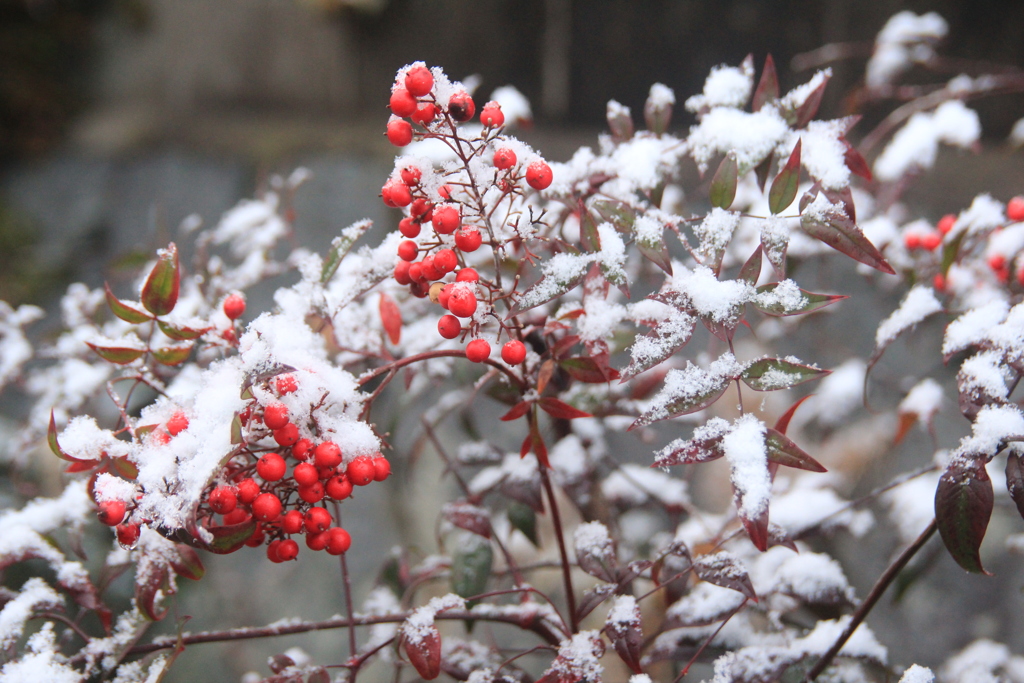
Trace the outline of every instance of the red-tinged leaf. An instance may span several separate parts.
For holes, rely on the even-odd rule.
[[[578,208],[580,219],[580,246],[584,252],[593,253],[599,252],[601,248],[599,235],[597,227],[597,222],[592,214],[584,206],[582,200],[579,201]]]
[[[587,383],[603,383],[620,378],[618,371],[609,367],[602,368],[593,358],[583,357],[575,357],[560,360],[558,364],[573,378],[579,381]]]
[[[103,359],[116,364],[128,364],[136,360],[145,354],[145,350],[141,349],[125,347],[103,347],[87,342],[85,343]]]
[[[798,548],[785,529],[779,525],[774,523],[769,523],[768,530],[768,547],[780,546],[785,547],[794,552],[799,552]]]
[[[111,470],[123,478],[130,480],[135,480],[138,476],[139,471],[136,465],[125,457],[115,457],[108,460]]]
[[[83,464],[89,467],[96,465],[100,461],[92,460],[87,460],[76,458],[64,452],[58,442],[57,429],[53,409],[51,413],[47,431],[47,442],[51,452],[59,458],[68,462],[76,464]]]
[[[757,182],[760,191],[763,192],[765,188],[767,181],[775,157],[773,151],[758,164],[754,169]]]
[[[443,518],[458,528],[464,529],[485,538],[490,538],[491,532],[490,513],[484,508],[462,501],[445,504],[442,509]]]
[[[770,53],[766,57],[764,66],[761,77],[753,96],[753,111],[757,113],[765,104],[777,101],[779,97],[779,83],[773,58]]]
[[[861,153],[851,144],[845,138],[841,140],[845,146],[844,161],[848,169],[854,174],[863,178],[869,182],[873,181],[873,175],[869,165]]]
[[[637,235],[635,243],[642,256],[656,265],[669,275],[673,273],[667,245],[660,235],[656,238],[649,236],[641,236]]]
[[[575,346],[580,342],[580,336],[572,334],[568,334],[556,341],[550,348],[552,354],[556,359],[566,354]]]
[[[797,446],[791,439],[775,429],[767,428],[766,433],[766,445],[768,462],[784,466],[814,472],[827,472],[826,468]]]
[[[158,251],[156,264],[144,283],[141,296],[141,301],[146,310],[155,315],[159,316],[169,314],[174,308],[178,300],[180,284],[180,269],[176,245],[172,241],[166,249]]]
[[[1014,502],[1020,515],[1024,518],[1024,467],[1022,467],[1021,458],[1017,453],[1010,453],[1007,459],[1006,470],[1006,483],[1008,492],[1011,498]]]
[[[554,397],[542,397],[539,402],[540,407],[551,416],[560,419],[571,419],[587,417],[593,417],[589,413],[579,410]]]
[[[893,444],[900,444],[918,420],[918,415],[913,412],[900,412],[898,415],[897,431],[893,438]]]
[[[803,104],[798,107],[794,113],[794,117],[793,128],[800,129],[807,125],[814,117],[817,113],[821,103],[825,89],[830,79],[830,75],[824,75],[820,84],[808,95]]]
[[[800,363],[778,358],[765,358],[751,362],[739,376],[748,386],[757,391],[771,391],[789,388],[828,375],[831,371]]]
[[[136,308],[129,303],[122,301],[115,296],[110,289],[108,284],[104,283],[105,296],[109,307],[115,316],[127,322],[135,324],[146,322],[152,319],[152,316],[145,312]]]
[[[847,298],[845,295],[829,295],[812,293],[802,289],[799,290],[802,298],[798,301],[785,297],[772,296],[780,283],[770,283],[757,288],[757,295],[752,302],[755,307],[763,313],[773,316],[787,316],[808,313],[812,312]]]
[[[896,273],[875,246],[867,238],[862,231],[848,215],[834,204],[820,215],[812,215],[806,212],[801,213],[801,228],[809,235],[857,261],[889,274]]]
[[[658,404],[642,415],[629,427],[627,431],[648,425],[653,422],[699,411],[713,404],[726,390],[730,382],[736,378],[726,375],[718,375],[706,374],[697,368],[685,371],[698,373],[691,380],[684,379],[680,382],[682,386],[674,391],[672,395],[661,401],[656,400]],[[685,372],[674,369],[673,373]]]
[[[504,477],[497,486],[501,494],[530,508],[535,514],[543,514],[545,509],[541,493],[539,477],[535,476],[528,478],[516,478]]]
[[[200,328],[192,328],[185,326],[173,325],[159,319],[157,323],[160,330],[169,338],[176,341],[189,341],[194,340],[213,329],[212,327]]]
[[[516,302],[505,318],[508,319],[534,308],[563,295],[576,288],[583,280],[586,275],[587,269],[583,267],[563,279],[558,279],[553,283],[549,282],[550,276],[545,275],[537,282],[525,291]]]
[[[406,656],[421,678],[425,680],[432,680],[438,677],[441,669],[441,636],[436,626],[432,623],[428,625],[409,625],[409,629],[402,629],[405,634],[403,644]]]
[[[647,334],[636,339],[634,343],[643,345],[647,348],[623,370],[621,379],[622,383],[629,380],[666,360],[690,341],[695,324],[696,318],[678,309],[673,309],[668,319],[661,321]]]
[[[636,219],[636,209],[624,202],[616,199],[605,198],[593,201],[591,207],[603,220],[612,224],[620,232],[628,232],[632,229]]]
[[[748,574],[737,558],[727,551],[722,551],[711,555],[702,555],[695,558],[693,564],[693,568],[697,576],[702,580],[715,585],[740,592],[750,600],[757,602],[758,598]]]
[[[532,401],[521,401],[515,405],[504,415],[499,419],[503,421],[512,421],[521,417],[527,413],[532,405]]]
[[[935,512],[937,524],[943,542],[953,558],[961,567],[970,572],[989,574],[981,564],[980,549],[993,509],[994,499],[993,487],[984,465],[984,458],[955,457],[939,480],[935,496]]]
[[[757,549],[763,552],[767,550],[769,537],[768,526],[768,510],[766,507],[758,516],[753,518],[740,514],[741,521],[751,541]]]
[[[152,353],[155,360],[163,365],[174,366],[179,365],[187,360],[191,354],[193,344],[186,344],[184,345],[171,346],[153,349]]]
[[[779,214],[792,204],[795,198],[799,184],[802,140],[799,138],[788,160],[774,180],[769,191],[769,207],[772,214]]]
[[[137,576],[135,586],[135,600],[141,612],[151,621],[160,621],[167,615],[167,609],[159,610],[156,605],[157,596],[161,594],[166,600],[166,591],[169,575],[165,565],[153,563],[157,565],[152,567],[150,571],[146,573],[141,581]]]
[[[796,411],[804,401],[810,398],[814,394],[810,394],[797,400],[778,420],[774,428],[777,431],[782,434],[786,433],[789,424]]]
[[[738,165],[735,154],[729,152],[720,164],[711,182],[709,190],[709,200],[714,207],[726,209],[734,202],[738,181]]]
[[[550,465],[546,446],[537,426],[535,418],[530,420],[530,430],[521,447],[521,457],[525,457],[525,455],[532,451],[537,457],[540,466],[545,468],[550,469]]]
[[[388,337],[392,344],[399,344],[401,337],[402,321],[401,314],[397,305],[393,299],[385,293],[381,292],[379,302],[379,311],[384,329]]]
[[[253,534],[257,524],[254,518],[250,517],[239,524],[204,527],[214,537],[209,543],[196,540],[193,544],[216,554],[230,554],[240,549]]]
[[[604,602],[611,596],[615,594],[616,585],[612,583],[597,583],[599,584],[585,591],[577,606],[577,619],[582,620],[588,615],[597,607]]]
[[[205,575],[205,569],[197,552],[192,548],[187,545],[177,543],[176,548],[178,555],[178,559],[171,561],[171,565],[175,573],[181,577],[193,580],[199,580]]]
[[[618,610],[610,612],[604,629],[616,652],[633,673],[639,674],[643,672],[640,662],[642,641],[641,618],[639,607],[634,604],[632,614],[622,614]]]
[[[723,435],[707,438],[691,438],[672,450],[664,450],[658,453],[652,467],[664,467],[676,465],[696,464],[713,461],[724,456],[724,450],[722,446]]]
[[[737,279],[745,281],[752,286],[756,285],[762,269],[763,253],[763,247],[759,244],[755,250],[741,268]]]
[[[91,470],[94,467],[101,463],[99,461],[76,461],[67,466],[64,471],[67,473],[77,473]]]

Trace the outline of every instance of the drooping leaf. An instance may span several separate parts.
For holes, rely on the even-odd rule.
[[[756,548],[762,552],[766,551],[768,547],[769,535],[769,515],[768,508],[766,507],[755,516],[749,516],[740,511],[739,517],[751,541]]]
[[[403,643],[406,656],[421,678],[425,680],[433,680],[440,674],[441,656],[441,636],[435,624],[431,623],[425,626],[417,624],[410,630],[417,635],[414,639],[404,638]]]
[[[755,250],[743,265],[738,275],[738,279],[745,281],[752,286],[756,285],[762,269],[763,251],[763,246],[759,244]]]
[[[464,501],[457,501],[443,505],[442,514],[444,519],[457,527],[471,532],[485,538],[490,538],[491,532],[490,513],[485,509]]]
[[[112,470],[123,478],[130,480],[135,480],[138,476],[139,472],[138,467],[124,456],[109,458],[108,461]]]
[[[828,375],[832,371],[820,369],[816,367],[779,358],[765,358],[752,362],[745,368],[740,377],[748,386],[757,391],[770,391],[789,388]]]
[[[242,433],[242,427],[243,427],[240,414],[236,412],[232,419],[230,427],[231,433],[230,440],[233,445],[241,444],[243,440]]]
[[[146,353],[145,349],[140,349],[128,347],[105,347],[86,342],[87,345],[103,359],[116,364],[128,364],[136,360]]]
[[[776,422],[774,429],[783,434],[785,434],[792,418],[796,411],[803,402],[810,398],[814,394],[809,394],[797,400]]]
[[[175,366],[181,364],[189,358],[194,344],[181,345],[158,348],[152,350],[153,357],[159,363],[170,366]]]
[[[47,431],[47,442],[51,452],[59,458],[68,462],[75,464],[81,464],[91,466],[99,463],[98,461],[81,459],[71,456],[64,451],[59,444],[57,434],[57,429],[53,410],[51,408],[51,413]]]
[[[591,205],[592,209],[605,221],[611,223],[619,232],[630,232],[633,228],[636,218],[636,209],[618,199],[596,199]]]
[[[989,574],[982,565],[980,555],[980,546],[983,539],[993,510],[994,498],[993,488],[984,465],[984,458],[955,457],[939,480],[935,496],[935,512],[937,524],[943,542],[953,558],[961,567],[970,572]]]
[[[825,211],[813,214],[806,211],[801,212],[801,228],[809,235],[859,262],[866,264],[884,273],[895,274],[895,272],[875,246],[868,239],[847,213],[840,210],[834,204]]]
[[[129,303],[121,301],[112,292],[108,284],[104,283],[105,296],[109,307],[115,316],[129,323],[138,324],[151,320],[152,316],[145,312],[136,308]]]
[[[784,466],[814,472],[827,472],[826,468],[801,449],[789,438],[775,429],[766,428],[766,446],[768,462]]]
[[[644,671],[641,666],[641,649],[643,638],[641,627],[641,615],[635,601],[631,612],[623,612],[618,601],[615,606],[610,612],[605,627],[605,632],[618,655],[634,674],[640,674]]]
[[[734,202],[738,181],[738,165],[735,154],[730,152],[723,159],[712,179],[709,191],[709,199],[712,206],[727,209]]]
[[[599,583],[599,584],[585,591],[577,607],[577,617],[580,621],[583,619],[615,593],[616,585],[609,583]],[[536,683],[543,683],[543,678]],[[554,679],[557,683],[558,679]]]
[[[769,193],[769,207],[772,214],[778,214],[790,206],[795,198],[799,184],[802,140],[799,138],[794,148],[786,163],[773,181]]]
[[[787,316],[808,313],[820,309],[844,299],[849,298],[845,295],[829,295],[812,293],[802,289],[798,290],[802,297],[799,301],[792,301],[788,298],[782,298],[759,295],[772,294],[781,283],[771,283],[756,288],[757,295],[752,301],[753,305],[760,311],[768,315],[777,316]]]
[[[840,140],[845,144],[844,162],[848,169],[854,174],[863,178],[869,182],[873,181],[873,175],[869,165],[861,153],[851,144],[844,138]]]
[[[580,233],[580,246],[584,252],[595,253],[601,250],[599,234],[597,227],[597,222],[592,214],[583,205],[582,199],[579,203],[580,225],[579,224]]]
[[[320,278],[321,284],[326,284],[336,272],[343,258],[351,249],[354,244],[372,225],[372,220],[364,219],[344,229],[341,234],[333,239],[327,254],[324,258]]]
[[[393,299],[385,293],[381,292],[379,302],[379,311],[384,329],[388,337],[392,344],[398,344],[401,338],[402,324],[401,314],[397,305]]]
[[[499,419],[503,421],[513,421],[525,415],[529,410],[532,404],[530,401],[521,401],[516,404],[504,415]]]
[[[540,547],[537,533],[536,514],[533,509],[529,506],[516,501],[509,502],[507,513],[508,518],[513,527],[523,533],[535,547]]]
[[[141,301],[146,310],[155,315],[160,316],[169,314],[174,308],[178,300],[180,284],[180,271],[177,247],[172,241],[167,248],[159,251],[157,255],[157,262],[144,283],[141,295]]]
[[[470,598],[486,591],[493,563],[493,552],[489,541],[480,540],[475,543],[459,543],[452,554],[451,585],[453,592],[465,598]]]
[[[609,367],[602,368],[597,361],[589,357],[574,357],[560,360],[557,364],[576,380],[587,383],[603,383],[620,378],[618,371]]]
[[[715,585],[740,592],[750,600],[757,602],[758,598],[748,574],[746,570],[735,556],[725,550],[711,555],[702,555],[694,558],[693,569],[699,578]]]
[[[532,451],[537,457],[539,465],[550,470],[547,447],[538,429],[535,417],[531,417],[530,422],[529,433],[525,438],[521,447],[521,457],[524,457]]]
[[[1021,457],[1016,453],[1010,453],[1007,459],[1006,470],[1006,483],[1008,492],[1011,498],[1014,502],[1020,515],[1024,518],[1024,468],[1021,463]]]
[[[549,260],[542,269],[544,275],[518,298],[506,318],[507,319],[548,302],[567,293],[579,285],[583,280],[586,274],[589,261],[581,256],[565,253],[561,253]]]
[[[158,595],[165,595],[169,576],[166,566],[159,563],[148,572],[142,580],[136,579],[135,586],[135,600],[141,612],[152,621],[159,621],[167,615],[167,609],[159,610],[156,603]]]
[[[162,320],[158,320],[157,323],[161,331],[169,338],[176,341],[190,341],[198,338],[212,329],[212,327],[200,328],[192,328],[185,326],[177,325],[173,325]]]
[[[723,434],[708,438],[692,438],[683,442],[671,450],[667,448],[657,454],[655,462],[651,467],[663,467],[676,465],[695,464],[707,462],[718,459],[724,456],[724,449],[722,444]]]
[[[775,102],[779,97],[779,84],[776,70],[772,54],[767,54],[761,77],[753,95],[752,107],[754,112],[759,111],[765,104]]]
[[[696,318],[678,309],[672,309],[667,319],[659,322],[648,334],[635,339],[631,352],[634,357],[631,363],[622,371],[622,382],[628,380],[657,365],[671,356],[688,343],[692,336]]]
[[[585,412],[575,408],[554,397],[542,397],[539,401],[540,407],[551,416],[560,419],[572,419],[586,417],[593,417],[590,413]]]
[[[179,576],[193,580],[199,580],[205,575],[205,569],[197,552],[192,548],[183,544],[177,544],[175,547],[179,558],[171,561],[171,565],[176,574]]]

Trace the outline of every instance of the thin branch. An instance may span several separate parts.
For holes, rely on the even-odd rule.
[[[579,626],[574,592],[571,574],[571,565],[568,558],[559,510],[552,485],[546,467],[539,463],[538,467],[541,477],[542,483],[549,501],[555,533],[557,539],[562,565],[563,581],[566,593],[567,607],[569,613],[570,627],[572,633],[577,633]]]
[[[396,360],[364,374],[358,378],[358,386],[363,386],[378,377],[406,366],[422,361],[445,357],[465,358],[465,352],[461,350],[437,350],[417,354]],[[484,362],[507,375],[519,389],[526,391],[523,381],[502,364],[487,358]]]
[[[722,622],[715,631],[706,638],[700,647],[680,673],[674,680],[673,683],[677,683],[683,679],[687,674],[691,667],[733,616],[739,612],[746,604],[748,600],[745,598]]]

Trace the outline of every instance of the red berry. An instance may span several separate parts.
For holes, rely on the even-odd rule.
[[[278,496],[272,493],[267,492],[259,494],[252,504],[252,514],[258,521],[271,522],[277,520],[282,511],[282,504]]]
[[[356,486],[365,486],[373,481],[375,472],[371,459],[365,456],[360,456],[356,458],[347,466],[346,475],[349,481]]]
[[[462,330],[460,321],[453,315],[448,314],[441,317],[438,322],[438,331],[441,336],[446,339],[453,339],[459,336]]]
[[[414,166],[410,166],[402,169],[400,173],[403,182],[412,187],[418,185],[421,179],[422,173],[420,169]]]
[[[489,358],[490,352],[490,343],[483,339],[474,339],[467,344],[465,352],[468,360],[479,364]]]
[[[289,374],[285,374],[277,377],[275,385],[278,393],[283,395],[286,394],[291,393],[297,390],[297,382],[293,375]]]
[[[342,463],[342,459],[341,450],[337,444],[331,441],[325,441],[317,446],[314,453],[314,460],[318,468],[335,468]]]
[[[933,282],[933,288],[939,291],[944,291],[946,286],[946,279],[941,273],[934,275]]]
[[[273,430],[282,429],[289,421],[289,412],[287,407],[283,403],[275,402],[265,408],[263,419],[267,427]]]
[[[462,268],[456,275],[456,282],[466,282],[475,283],[479,281],[479,276],[476,270],[472,268]]]
[[[336,555],[340,555],[346,552],[351,546],[351,538],[349,533],[341,527],[334,527],[327,532],[328,538],[326,545],[326,549],[329,554]]]
[[[452,234],[458,228],[461,221],[461,217],[458,209],[455,205],[443,205],[434,209],[432,219],[432,226],[436,233],[445,235]]]
[[[993,254],[988,257],[987,263],[993,271],[1002,271],[1006,265],[1006,258],[1001,254]]]
[[[293,478],[298,486],[309,486],[319,481],[320,477],[316,467],[308,463],[301,463],[294,468],[293,473]]]
[[[451,118],[457,122],[465,122],[471,120],[475,113],[475,105],[470,95],[463,91],[458,92],[451,96],[448,103],[448,110]]]
[[[937,230],[944,235],[949,233],[952,229],[956,221],[956,216],[952,214],[945,214],[939,221],[937,225]]]
[[[427,95],[432,89],[434,82],[431,72],[423,65],[412,67],[407,73],[405,79],[405,85],[408,91],[413,95],[417,97],[421,97]]]
[[[405,118],[411,116],[416,110],[417,106],[417,102],[414,96],[405,88],[396,88],[392,91],[389,102],[389,105],[393,113],[397,116]]]
[[[390,188],[390,198],[393,205],[397,207],[404,207],[409,205],[412,201],[412,195],[408,186],[404,183],[391,180],[385,186],[385,188]]]
[[[411,217],[404,217],[399,224],[399,230],[403,236],[410,238],[414,238],[419,235],[421,228],[420,224],[416,223]]]
[[[433,281],[441,278],[444,273],[436,266],[434,258],[431,256],[427,256],[420,262],[422,275],[425,281]]]
[[[480,118],[481,122],[485,127],[492,128],[497,128],[503,126],[505,118],[500,106],[497,102],[492,101],[487,103],[482,109]]]
[[[442,287],[438,294],[438,303],[447,310],[451,293],[454,287],[454,283],[448,283]]]
[[[396,282],[402,285],[409,285],[412,281],[410,274],[410,263],[404,260],[400,260],[395,266],[393,275]]]
[[[904,235],[904,245],[909,250],[915,250],[921,247],[921,236],[917,233],[908,233]]]
[[[421,223],[431,221],[433,205],[427,200],[423,198],[417,198],[410,204],[410,216],[416,221]]]
[[[928,251],[932,251],[938,247],[942,242],[942,236],[937,232],[930,232],[921,236],[920,243],[922,248]]]
[[[410,293],[414,296],[418,298],[425,298],[428,296],[429,290],[428,286],[420,282],[414,282],[410,286]]]
[[[298,556],[299,548],[297,542],[291,539],[287,539],[280,542],[276,554],[278,563],[279,562],[293,561]]]
[[[251,536],[245,543],[246,546],[251,547],[257,547],[263,544],[265,538],[265,534],[261,526],[258,522]]]
[[[394,146],[403,147],[407,145],[412,141],[413,133],[411,125],[408,122],[401,119],[393,119],[387,125],[386,134],[388,139]]]
[[[426,281],[423,271],[423,265],[420,261],[410,264],[409,271],[410,280],[414,283],[421,283]]]
[[[215,488],[210,494],[209,499],[210,508],[216,513],[225,515],[235,510],[238,502],[237,495],[233,487],[225,486]]]
[[[168,420],[166,424],[166,430],[171,436],[175,436],[186,429],[188,428],[189,422],[188,418],[183,411],[176,411]]]
[[[1016,277],[1017,281],[1020,286],[1024,287],[1024,265],[1017,269]]]
[[[280,563],[281,561],[278,556],[278,550],[282,542],[280,539],[271,542],[267,547],[266,553],[267,557],[271,562]]]
[[[236,320],[244,314],[246,306],[245,300],[241,295],[236,293],[228,296],[224,301],[222,305],[222,310],[229,319]]]
[[[517,162],[517,154],[510,148],[499,148],[495,153],[493,159],[494,166],[500,170],[505,170],[513,167]]]
[[[399,244],[397,253],[398,253],[399,258],[405,261],[411,262],[415,260],[418,254],[418,246],[413,240],[405,240]]]
[[[306,460],[313,450],[313,444],[308,438],[301,438],[292,447],[292,455],[299,460]]]
[[[526,173],[526,179],[528,184],[533,188],[537,190],[543,190],[551,185],[553,178],[553,174],[548,164],[543,161],[535,161],[528,166]]]
[[[478,229],[472,226],[461,226],[455,233],[454,239],[456,247],[462,251],[467,253],[476,251],[482,245],[482,237]]]
[[[140,528],[139,524],[130,523],[126,524],[121,524],[117,525],[115,530],[117,539],[120,545],[127,548],[132,548],[138,540],[140,535]]]
[[[445,274],[454,271],[458,264],[457,256],[452,249],[444,248],[434,254],[434,265]]]
[[[304,501],[311,504],[319,502],[325,497],[325,490],[323,484],[318,481],[307,487],[299,487],[297,490],[299,497]]]
[[[298,510],[293,509],[284,514],[281,520],[281,528],[284,533],[289,534],[294,534],[298,533],[303,529],[304,523],[303,514]]]
[[[508,365],[517,365],[523,362],[526,356],[526,348],[522,341],[516,340],[511,340],[503,345],[501,353],[502,358]]]
[[[118,500],[106,500],[98,503],[98,518],[101,523],[110,526],[116,526],[122,522],[126,513],[126,505],[124,501]]]
[[[151,433],[149,439],[153,442],[158,445],[165,445],[170,442],[171,437],[166,431],[160,430],[156,430]]]
[[[252,503],[260,493],[260,487],[254,479],[248,478],[239,482],[236,487],[237,495],[239,501],[247,505]]]
[[[472,288],[467,285],[462,285],[452,289],[451,293],[448,300],[448,309],[453,314],[459,317],[466,318],[471,317],[477,308],[477,300]]]
[[[452,189],[450,185],[446,184],[441,186],[438,190],[438,194],[442,199],[447,201],[451,199]]]
[[[266,453],[261,457],[257,463],[256,470],[259,476],[265,481],[270,482],[277,481],[283,478],[286,470],[286,465],[284,460],[278,453]]]
[[[411,116],[413,121],[421,125],[426,126],[433,121],[436,116],[437,110],[436,106],[432,103],[424,103],[419,106]]]
[[[318,479],[322,482],[328,480],[337,473],[336,468],[332,467],[317,467]]]
[[[315,534],[306,534],[306,544],[309,549],[316,551],[324,550],[326,547],[329,540],[329,532],[327,531]]]
[[[1009,200],[1006,211],[1009,221],[1018,222],[1024,221],[1024,196],[1015,196]]]
[[[326,495],[334,500],[342,500],[348,497],[353,490],[353,486],[344,475],[337,475],[329,479],[325,487]]]
[[[248,520],[249,516],[248,512],[242,508],[236,507],[234,510],[224,515],[223,521],[224,525],[229,526],[240,524]]]
[[[319,533],[329,528],[333,519],[330,514],[324,507],[311,507],[306,514],[304,520],[306,530],[311,533]]]
[[[391,473],[391,469],[390,462],[385,457],[381,456],[372,459],[372,463],[374,468],[374,480],[380,482],[386,480]]]
[[[289,447],[294,445],[299,439],[298,427],[293,423],[290,422],[280,429],[273,431],[273,438],[281,447]]]

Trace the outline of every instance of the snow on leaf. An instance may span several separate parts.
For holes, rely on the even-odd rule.
[[[702,94],[692,96],[686,100],[684,105],[687,110],[696,113],[717,107],[729,107],[739,109],[745,106],[750,96],[753,85],[754,72],[752,60],[748,59],[743,62],[740,67],[721,65],[712,68],[705,82]]]
[[[754,290],[745,280],[730,280],[720,281],[713,270],[703,265],[698,265],[692,270],[681,265],[674,269],[674,275],[667,279],[662,295],[679,296],[681,307],[689,307],[706,320],[731,327],[735,326],[742,313],[743,304],[754,296]]]
[[[766,443],[766,428],[763,422],[749,414],[740,417],[734,423],[731,430],[723,437],[722,446],[731,468],[731,480],[736,494],[738,511],[743,522],[758,520],[764,517],[767,511],[771,488],[771,479],[768,469],[768,455]]]
[[[956,562],[966,571],[989,574],[982,566],[979,550],[993,510],[994,496],[993,488],[982,459],[963,457],[955,457],[940,478],[935,495],[935,514],[939,532],[944,544]]]
[[[704,217],[700,224],[694,226],[694,232],[699,241],[697,252],[699,258],[704,265],[715,271],[719,269],[725,252],[739,223],[740,217],[739,213],[729,211],[724,208],[716,207]]]
[[[16,596],[5,603],[0,611],[0,648],[6,650],[12,647],[23,634],[25,623],[38,611],[46,609],[59,609],[63,607],[64,602],[62,597],[42,579],[37,577],[32,577],[24,583]]]
[[[681,348],[689,341],[696,323],[696,318],[676,308],[666,306],[667,316],[662,320],[646,335],[637,337],[629,350],[633,362],[622,371],[623,380],[627,380],[662,362]]]
[[[942,104],[933,112],[916,112],[896,133],[890,142],[874,162],[875,177],[884,182],[895,182],[908,173],[933,168],[941,142],[967,149],[980,138],[981,128],[977,113],[966,107],[960,100],[950,100]]]
[[[841,295],[816,294],[800,289],[794,281],[788,279],[777,283],[771,283],[757,288],[756,293],[752,300],[753,305],[765,314],[776,316],[785,316],[811,312],[835,303],[848,297]]]
[[[697,556],[694,560],[693,567],[695,572],[699,578],[712,584],[738,592],[754,602],[759,601],[748,573],[742,562],[734,555],[727,551],[720,551],[714,554]]]
[[[544,263],[541,270],[542,274],[541,279],[519,296],[508,317],[510,317],[545,303],[574,289],[582,280],[586,273],[588,265],[593,261],[594,255],[578,255],[567,253],[559,253]]]
[[[934,683],[935,679],[934,675],[930,669],[916,664],[914,664],[905,670],[898,683]]]
[[[928,317],[943,310],[942,305],[931,288],[921,285],[916,285],[908,293],[897,310],[879,325],[875,337],[876,348],[873,355],[877,357],[893,341],[901,334],[910,329]]]
[[[772,358],[765,358],[749,363],[739,377],[755,391],[770,391],[788,388],[828,375],[830,371],[821,369],[813,365],[809,365],[799,362],[794,359]]]
[[[715,417],[694,431],[693,435],[689,440],[677,439],[671,442],[655,454],[654,466],[663,467],[674,465],[707,462],[721,457],[725,454],[722,445],[722,439],[731,427],[727,420]]]
[[[707,171],[710,161],[717,156],[734,152],[741,176],[752,169],[773,152],[789,131],[787,124],[775,107],[765,107],[754,114],[725,106],[712,109],[703,116],[698,125],[692,127],[686,142],[686,147],[702,173]]]
[[[802,208],[800,219],[802,228],[805,233],[834,249],[868,266],[889,274],[894,274],[894,271],[876,247],[869,241],[842,204],[830,201],[825,192],[820,192]]]
[[[649,403],[647,409],[629,428],[633,429],[647,425],[656,421],[698,411],[715,402],[724,392],[729,384],[743,369],[731,353],[725,353],[705,370],[688,362],[686,368],[670,370],[666,376],[663,388]]]

